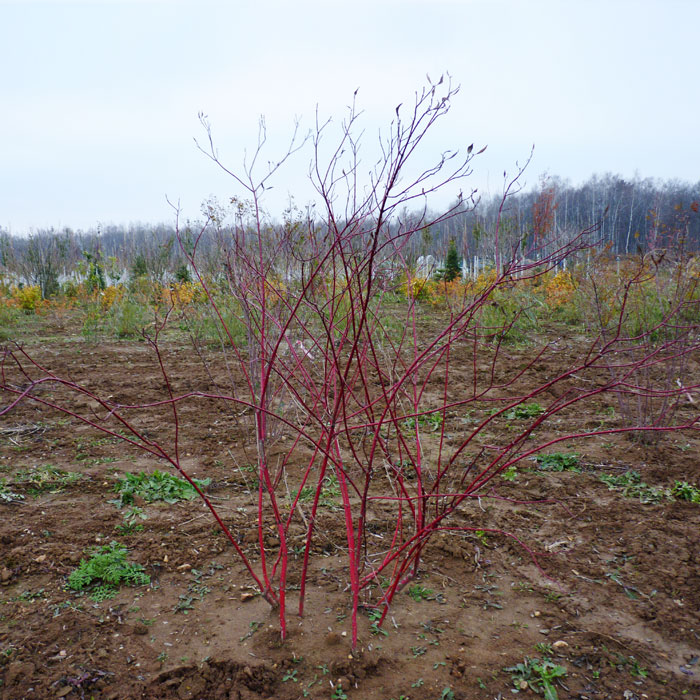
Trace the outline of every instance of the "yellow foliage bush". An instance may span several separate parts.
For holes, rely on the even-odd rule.
[[[206,300],[206,294],[202,286],[199,282],[181,282],[172,284],[170,287],[163,288],[161,292],[161,301],[168,306],[172,306],[177,309],[181,309],[192,304],[196,304],[201,303]]]
[[[435,283],[431,280],[418,277],[411,277],[410,280],[407,278],[402,281],[400,285],[400,292],[407,298],[419,301],[426,301],[430,298],[431,288]]]
[[[496,268],[483,272],[483,270],[471,284],[471,288],[474,294],[481,294],[492,285],[493,285],[497,278]]]
[[[276,277],[267,277],[265,283],[267,288],[266,292],[272,295],[273,298],[280,298],[285,299],[287,296],[287,286],[282,280]]]
[[[115,303],[119,301],[123,298],[125,291],[123,285],[109,285],[100,294],[100,305],[103,311],[109,311]]]
[[[559,271],[554,274],[547,274],[544,284],[545,301],[550,308],[555,309],[568,303],[572,300],[577,287],[576,281],[569,271]]]
[[[15,305],[27,313],[32,313],[36,311],[42,300],[40,287],[37,285],[28,285],[21,287],[13,287],[11,293],[11,298]]]

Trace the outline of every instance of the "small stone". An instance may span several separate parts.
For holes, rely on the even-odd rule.
[[[539,629],[539,632],[544,635],[548,635],[550,632],[550,630],[546,628],[543,628]]]
[[[540,617],[541,613],[539,610],[537,610],[533,612],[533,617],[538,618],[536,617]]]
[[[325,641],[326,645],[331,646],[337,645],[340,641],[340,637],[337,633],[331,631],[331,632],[327,633],[325,637]]]
[[[569,647],[569,645],[566,641],[562,640],[557,640],[552,644],[552,648],[558,651],[564,650],[565,649]]]

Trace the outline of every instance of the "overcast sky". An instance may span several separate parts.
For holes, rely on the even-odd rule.
[[[93,228],[97,223],[168,222],[174,218],[165,198],[180,200],[184,217],[197,218],[202,201],[212,195],[223,201],[241,191],[196,149],[194,139],[204,136],[197,114],[207,113],[222,159],[234,170],[255,144],[259,115],[266,115],[271,160],[280,154],[298,116],[303,130],[314,127],[315,110],[340,122],[356,88],[368,145],[391,120],[397,103],[408,104],[427,79],[448,71],[462,88],[428,144],[435,151],[489,145],[485,154],[476,159],[469,185],[489,194],[500,191],[504,169],[510,172],[536,148],[526,179],[535,185],[544,171],[578,183],[595,173],[700,181],[700,2],[696,0],[283,0],[100,0],[64,1],[0,0],[0,226],[17,234],[43,227]],[[275,214],[291,193],[301,205],[309,196],[305,181],[310,152],[301,152],[280,174],[266,204]],[[445,204],[457,193],[457,186],[445,194]]]

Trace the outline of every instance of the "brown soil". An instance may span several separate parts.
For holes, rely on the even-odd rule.
[[[468,502],[463,517],[486,532],[434,537],[427,549],[420,578],[424,599],[413,600],[407,589],[398,595],[381,633],[372,633],[367,615],[361,615],[358,649],[351,651],[347,564],[341,511],[324,510],[312,563],[305,617],[293,616],[296,591],[291,592],[288,639],[281,643],[276,612],[255,592],[243,566],[201,502],[140,503],[147,517],[140,532],[118,535],[122,514],[112,502],[114,481],[126,472],[164,468],[162,463],[61,415],[27,404],[5,417],[0,428],[0,475],[22,500],[0,503],[0,697],[5,700],[24,698],[365,698],[369,700],[509,697],[515,689],[506,668],[545,652],[568,672],[557,687],[560,699],[700,698],[700,647],[699,504],[669,500],[648,504],[609,489],[597,476],[635,468],[650,487],[669,488],[677,480],[700,483],[700,435],[669,432],[649,446],[619,435],[557,447],[580,454],[581,472],[540,472],[531,460],[520,464],[514,481],[498,480],[498,499]],[[254,446],[246,424],[223,406],[200,403],[183,413],[182,449],[191,475],[212,480],[207,492],[255,562],[255,495],[249,491],[243,466],[253,460]],[[62,333],[27,346],[32,354],[60,374],[84,381],[98,394],[118,394],[122,403],[162,396],[163,382],[146,343],[116,341],[92,346]],[[66,579],[90,547],[115,539],[128,546],[131,559],[146,566],[151,586],[121,588],[117,596],[99,603],[67,589]],[[183,343],[169,342],[163,354],[178,384],[205,387],[208,378]],[[617,419],[593,406],[589,415],[569,414],[553,430],[571,430]],[[26,475],[47,464],[81,476],[68,484],[57,478],[34,485]],[[167,413],[151,412],[149,429],[154,436],[169,428]],[[550,373],[570,362],[565,351],[540,371]],[[525,348],[506,350],[513,367],[531,353]],[[382,532],[382,509],[375,509],[373,527]],[[468,427],[454,417],[454,439]],[[537,382],[543,378],[534,369],[524,381]],[[524,687],[518,697],[537,697]]]

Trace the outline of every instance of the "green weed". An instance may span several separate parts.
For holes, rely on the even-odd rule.
[[[128,298],[114,304],[110,310],[109,319],[109,329],[116,337],[124,339],[133,339],[141,337],[142,331],[149,321],[149,310],[147,306],[136,302]]]
[[[319,506],[333,510],[339,507],[337,499],[340,497],[340,490],[337,478],[334,474],[327,474],[323,481],[321,493],[319,497]],[[312,486],[304,486],[299,493],[299,501],[303,503],[308,503],[314,500],[316,488]]]
[[[113,597],[121,585],[138,586],[150,583],[150,577],[145,573],[142,565],[127,561],[127,548],[114,541],[109,544],[93,549],[90,559],[82,559],[79,565],[68,577],[68,588],[77,591],[83,591],[92,586],[91,599],[98,601]]]
[[[638,499],[642,504],[658,503],[664,499],[669,497],[669,493],[664,489],[650,486],[641,480],[641,476],[636,470],[630,470],[625,473],[618,476],[607,474],[600,475],[599,479],[608,486],[609,490],[614,490],[621,491],[625,497]]]
[[[143,531],[144,527],[142,524],[138,523],[138,520],[143,520],[147,519],[147,516],[142,509],[136,506],[134,506],[123,515],[124,522],[114,527],[116,532],[121,535],[127,535]]]
[[[407,590],[408,595],[415,601],[419,602],[423,600],[430,600],[434,598],[434,591],[430,589],[420,585],[416,584],[411,586]]]
[[[558,700],[556,689],[553,683],[558,678],[566,676],[567,672],[566,668],[553,662],[547,658],[540,659],[525,657],[525,661],[503,670],[510,674],[515,687],[521,690],[523,681],[527,683],[528,687],[538,693],[543,693],[545,700]]]
[[[129,474],[123,479],[118,480],[113,489],[120,495],[115,502],[119,508],[134,504],[134,497],[142,497],[146,502],[163,501],[172,504],[182,500],[192,500],[197,495],[193,486],[185,480],[169,473],[157,471],[150,473],[141,472],[136,474]],[[201,488],[208,486],[211,480],[206,479],[193,481]]]
[[[49,464],[46,465],[34,467],[29,470],[19,472],[17,476],[17,483],[26,484],[28,492],[32,495],[36,496],[42,493],[57,493],[62,492],[63,488],[82,479],[82,474],[75,472],[68,472]]]
[[[402,422],[402,426],[405,430],[410,431],[415,429],[416,423],[420,426],[425,426],[429,428],[431,432],[437,432],[441,427],[443,423],[443,415],[438,412],[427,414],[409,418]]]
[[[543,414],[546,410],[538,403],[534,402],[532,403],[519,405],[511,409],[504,414],[504,417],[508,420],[521,419],[525,419],[537,417]]]
[[[678,481],[677,479],[671,489],[671,493],[675,498],[693,503],[700,503],[700,488],[697,486],[685,481]]]
[[[488,533],[483,530],[476,530],[474,533],[478,539],[482,546],[487,547],[489,542],[488,537]]]
[[[551,454],[538,455],[536,459],[538,468],[543,471],[561,472],[566,471],[580,472],[579,459],[579,455],[575,453],[549,453]]]
[[[24,499],[24,496],[13,491],[8,487],[5,479],[0,479],[0,502],[5,503],[10,503],[19,501]]]
[[[504,470],[501,474],[501,478],[507,481],[511,482],[515,482],[518,474],[516,465],[512,465]]]

